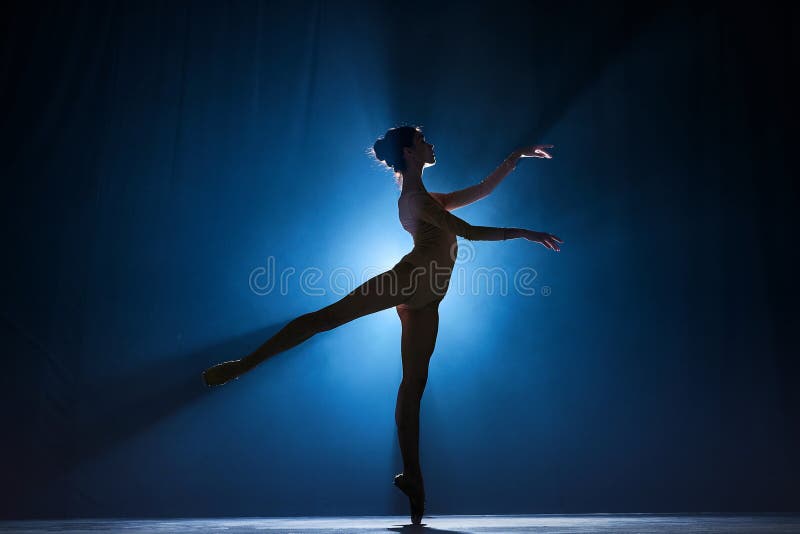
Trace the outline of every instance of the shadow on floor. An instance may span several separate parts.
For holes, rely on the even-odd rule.
[[[388,531],[411,534],[418,533],[452,534],[469,534],[468,532],[451,530],[440,529],[426,526],[424,523],[420,525],[409,524],[396,527],[387,528]]]

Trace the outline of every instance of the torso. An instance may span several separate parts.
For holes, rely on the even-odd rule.
[[[456,235],[452,233],[413,216],[411,212],[411,203],[423,200],[426,196],[434,199],[438,203],[437,198],[424,190],[403,192],[398,200],[398,212],[401,226],[413,236],[414,248],[399,261],[407,261],[416,267],[418,288],[410,301],[402,306],[414,308],[443,298],[447,291],[457,252],[457,244]]]

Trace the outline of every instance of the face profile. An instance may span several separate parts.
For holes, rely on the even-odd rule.
[[[435,165],[436,162],[435,155],[432,144],[426,141],[424,135],[421,131],[417,130],[414,135],[414,144],[410,147],[404,147],[404,155],[409,163],[414,162],[422,163],[424,167]]]

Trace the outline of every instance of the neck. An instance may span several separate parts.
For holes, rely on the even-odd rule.
[[[403,172],[402,187],[402,192],[411,191],[427,191],[422,180],[422,165],[412,165]]]

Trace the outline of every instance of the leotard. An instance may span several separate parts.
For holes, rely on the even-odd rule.
[[[447,211],[439,201],[426,190],[403,191],[398,200],[398,209],[401,225],[413,236],[414,248],[401,258],[400,262],[408,262],[414,266],[415,279],[412,298],[398,305],[398,308],[416,309],[442,300],[447,292],[451,275],[458,249],[456,235],[471,240],[493,241],[506,239],[506,229],[498,227],[475,226]]]

